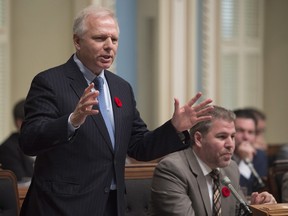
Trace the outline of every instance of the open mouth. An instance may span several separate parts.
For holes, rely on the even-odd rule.
[[[100,58],[100,60],[104,63],[110,63],[112,59],[112,56],[108,55],[102,55]]]
[[[112,57],[109,55],[108,55],[101,56],[105,59],[110,59]]]
[[[113,59],[111,55],[103,55],[101,56],[100,57],[101,61],[104,62],[109,62]]]

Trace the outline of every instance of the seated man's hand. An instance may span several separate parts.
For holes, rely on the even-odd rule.
[[[251,195],[251,204],[275,204],[277,203],[275,199],[272,194],[271,194],[267,192],[257,193],[259,192],[253,192]]]
[[[252,161],[255,154],[256,154],[256,150],[255,149],[252,145],[251,143],[247,142],[243,142],[237,146],[235,150],[236,154],[242,159],[244,160],[245,159],[250,159],[248,160]]]

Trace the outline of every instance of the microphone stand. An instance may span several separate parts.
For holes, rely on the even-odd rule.
[[[239,208],[238,215],[241,216],[252,216],[253,214],[249,207],[239,194],[235,189],[231,183],[231,180],[226,176],[222,179],[221,183],[226,186],[228,187],[228,188],[232,193],[235,198],[238,202],[239,204]],[[244,214],[241,213],[243,212]]]
[[[260,189],[264,188],[265,186],[264,182],[263,181],[256,170],[255,169],[253,164],[249,159],[245,158],[244,161],[247,165],[251,171],[255,178],[257,182],[257,188]]]
[[[242,203],[240,203],[240,211],[239,212],[240,216],[252,216],[253,214],[249,207],[246,205]],[[242,211],[243,209],[243,215],[242,213],[241,209]]]

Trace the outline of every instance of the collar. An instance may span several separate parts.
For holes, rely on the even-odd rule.
[[[204,175],[205,176],[209,175],[209,174],[212,170],[209,166],[200,159],[194,151],[193,149],[193,154],[194,154],[197,160]],[[215,168],[219,171],[220,171],[220,168]]]
[[[88,84],[92,82],[96,77],[96,75],[86,67],[83,64],[79,59],[76,54],[77,53],[74,53],[73,58],[73,59],[79,68],[82,73]],[[98,76],[102,77],[105,81],[104,70],[102,70],[100,74]]]

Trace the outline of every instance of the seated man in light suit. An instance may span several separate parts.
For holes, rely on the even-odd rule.
[[[218,106],[214,106],[214,109],[208,114],[212,116],[212,120],[200,122],[190,129],[190,134],[192,142],[192,147],[181,151],[170,154],[160,161],[155,170],[152,182],[151,193],[151,202],[150,211],[151,215],[180,216],[210,216],[215,215],[213,212],[213,181],[209,174],[212,170],[217,169],[220,173],[220,182],[225,176],[230,179],[232,184],[236,191],[243,196],[239,188],[239,171],[236,163],[231,160],[235,147],[234,137],[236,132],[234,123],[235,117],[234,113]],[[238,215],[238,203],[227,187],[220,185],[220,209],[222,216],[229,216]],[[276,203],[274,197],[267,192],[260,193],[256,192],[251,195],[251,204]]]

